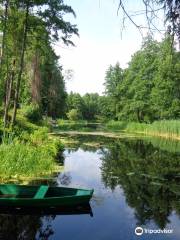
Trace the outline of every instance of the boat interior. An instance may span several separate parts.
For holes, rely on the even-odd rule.
[[[82,194],[82,191],[83,191],[85,195],[86,191],[82,190],[72,189],[74,188],[67,188],[63,187],[59,188],[55,187],[50,187],[46,185],[36,186],[27,186],[9,185],[0,185],[0,198],[31,198],[38,199],[54,197],[73,196]]]

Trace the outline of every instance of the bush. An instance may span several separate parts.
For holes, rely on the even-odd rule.
[[[71,109],[67,114],[68,119],[72,121],[78,121],[76,120],[80,119],[80,115],[77,109]]]
[[[30,135],[29,139],[31,143],[38,145],[39,144],[43,144],[43,143],[48,141],[48,128],[44,127],[43,127],[39,128],[39,129],[35,131],[31,134]]]
[[[30,121],[34,123],[35,122],[39,122],[42,118],[41,110],[40,109],[39,105],[35,104],[30,104],[29,106],[25,106],[22,110],[24,116]]]

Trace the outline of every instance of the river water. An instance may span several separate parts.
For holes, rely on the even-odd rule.
[[[91,209],[85,212],[78,211],[74,214],[32,214],[0,214],[0,239],[32,239],[85,240],[120,240],[149,239],[162,240],[167,239],[176,240],[180,240],[180,150],[178,142],[167,142],[157,139],[149,139],[125,138],[119,139],[96,137],[95,136],[89,137],[76,137],[74,143],[69,144],[64,152],[61,161],[63,161],[64,168],[63,172],[59,173],[51,184],[60,185],[71,187],[90,188],[94,188],[94,195],[90,203]],[[141,227],[144,233],[138,237],[135,233],[135,227]]]

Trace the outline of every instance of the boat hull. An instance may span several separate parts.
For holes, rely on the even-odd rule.
[[[1,196],[0,199],[0,206],[6,206],[25,207],[29,206],[34,207],[46,207],[69,206],[74,206],[80,204],[87,204],[91,198],[93,194],[93,190],[89,190],[70,188],[58,187],[54,187],[42,186],[48,189],[47,190],[47,191],[43,193],[39,190],[39,186],[30,186],[10,185],[0,185]],[[39,195],[37,194],[38,190],[40,193]]]

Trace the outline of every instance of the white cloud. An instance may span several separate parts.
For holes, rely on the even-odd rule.
[[[78,92],[82,94],[89,92],[97,92],[101,94],[104,90],[103,85],[105,74],[105,72],[110,64],[114,65],[118,60],[121,66],[121,67],[125,67],[127,63],[130,59],[131,54],[137,50],[139,46],[138,42],[127,41],[119,39],[119,41],[110,42],[106,41],[103,42],[93,41],[84,38],[80,38],[77,42],[75,48],[66,49],[62,48],[56,48],[56,52],[61,55],[61,63],[65,69],[63,70],[72,69],[74,72],[74,79],[66,83],[68,92],[71,91]]]

